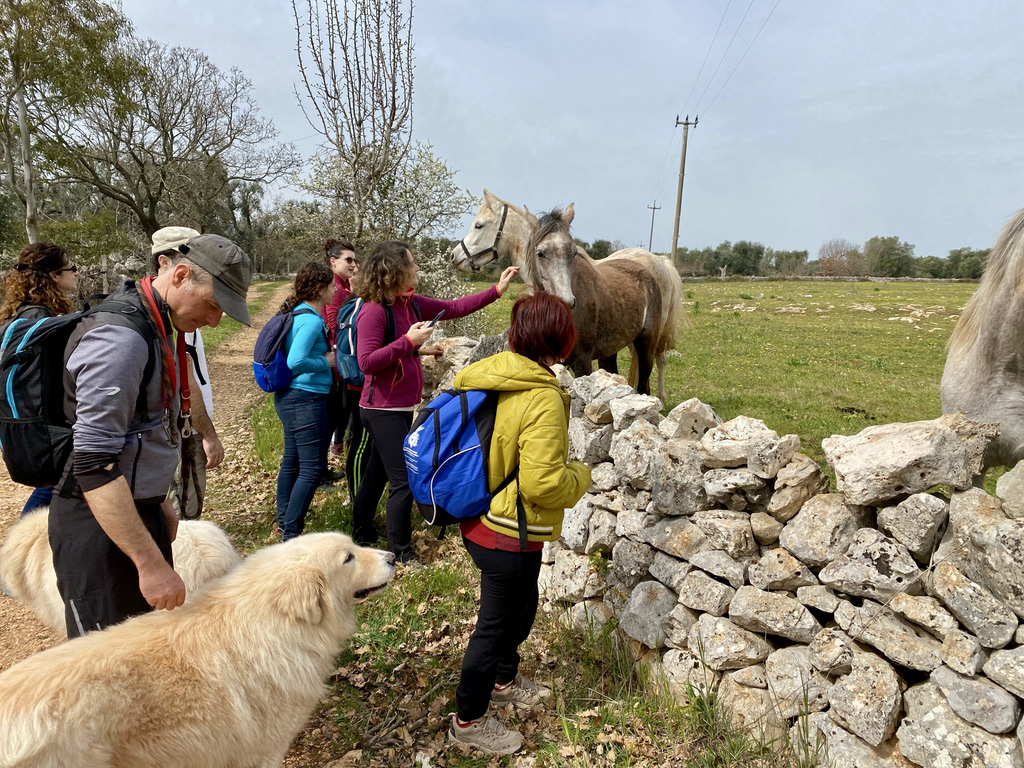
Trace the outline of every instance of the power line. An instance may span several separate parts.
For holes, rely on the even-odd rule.
[[[736,65],[710,103],[704,110],[705,116],[731,78],[762,31],[781,2],[781,0],[777,0],[775,5],[742,55]]]
[[[706,53],[700,69],[693,83],[684,103],[682,112],[685,112],[692,94],[708,60],[711,51],[716,41],[730,7],[732,0],[729,0],[728,3]]]
[[[746,11],[743,16],[732,37],[715,70],[698,99],[695,111],[699,112],[699,105],[718,72],[734,42],[755,0],[751,0]]]

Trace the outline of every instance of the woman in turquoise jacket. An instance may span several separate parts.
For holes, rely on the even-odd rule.
[[[334,275],[324,262],[308,262],[299,269],[295,279],[294,293],[283,303],[280,311],[293,313],[292,326],[286,338],[287,363],[293,377],[289,387],[275,395],[275,410],[283,425],[284,452],[277,480],[277,527],[286,541],[303,533],[306,513],[327,466],[327,454],[330,438],[327,404],[335,361],[322,315],[324,306],[330,302],[335,290]]]

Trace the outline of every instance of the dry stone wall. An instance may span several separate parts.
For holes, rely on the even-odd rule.
[[[871,427],[854,436],[834,436],[822,442],[827,461],[836,476],[837,492],[829,492],[828,476],[801,449],[797,435],[778,435],[759,420],[742,416],[723,423],[709,405],[689,399],[663,417],[658,399],[636,394],[622,378],[600,371],[577,379],[558,373],[571,394],[570,455],[591,465],[594,479],[588,493],[566,515],[561,539],[546,546],[540,584],[550,609],[561,611],[580,632],[596,632],[612,621],[616,635],[680,701],[692,690],[713,689],[734,724],[768,737],[810,738],[823,746],[823,763],[842,768],[894,768],[907,765],[1024,768],[1020,701],[1024,695],[1024,465],[1001,477],[994,497],[971,485],[997,427],[947,415],[932,421]],[[432,381],[442,389],[473,354],[472,344],[454,340],[449,360],[439,360]]]

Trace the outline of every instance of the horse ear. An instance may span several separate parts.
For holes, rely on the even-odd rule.
[[[483,191],[483,198],[486,203],[490,203],[494,199],[494,195],[485,188]]]
[[[528,224],[533,231],[539,228],[539,222],[538,218],[531,213],[528,208],[524,205],[522,209]]]
[[[563,212],[562,217],[564,224],[568,227],[571,223],[574,217],[574,203],[570,202]]]

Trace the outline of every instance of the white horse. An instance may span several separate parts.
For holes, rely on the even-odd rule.
[[[675,347],[675,330],[680,314],[683,287],[678,273],[666,258],[638,248],[623,249],[602,260],[594,261],[583,250],[574,246],[568,232],[575,211],[572,204],[543,218],[549,225],[553,215],[561,226],[544,227],[528,209],[514,206],[484,190],[484,200],[468,233],[452,251],[452,264],[460,271],[475,271],[505,255],[522,270],[520,275],[529,287],[544,289],[561,297],[573,307],[579,339],[570,364],[577,376],[591,372],[594,358],[605,371],[617,372],[617,351],[628,346],[631,352],[630,383],[642,393],[648,393],[651,368],[658,363],[658,397],[665,403],[664,381],[667,351]]]
[[[970,419],[1000,423],[1000,435],[990,444],[986,457],[986,467],[1002,465],[1012,467],[1024,458],[1024,209],[1012,217],[1001,232],[989,256],[985,272],[977,290],[967,304],[949,340],[947,358],[941,382],[941,400],[944,414],[962,411]]]

